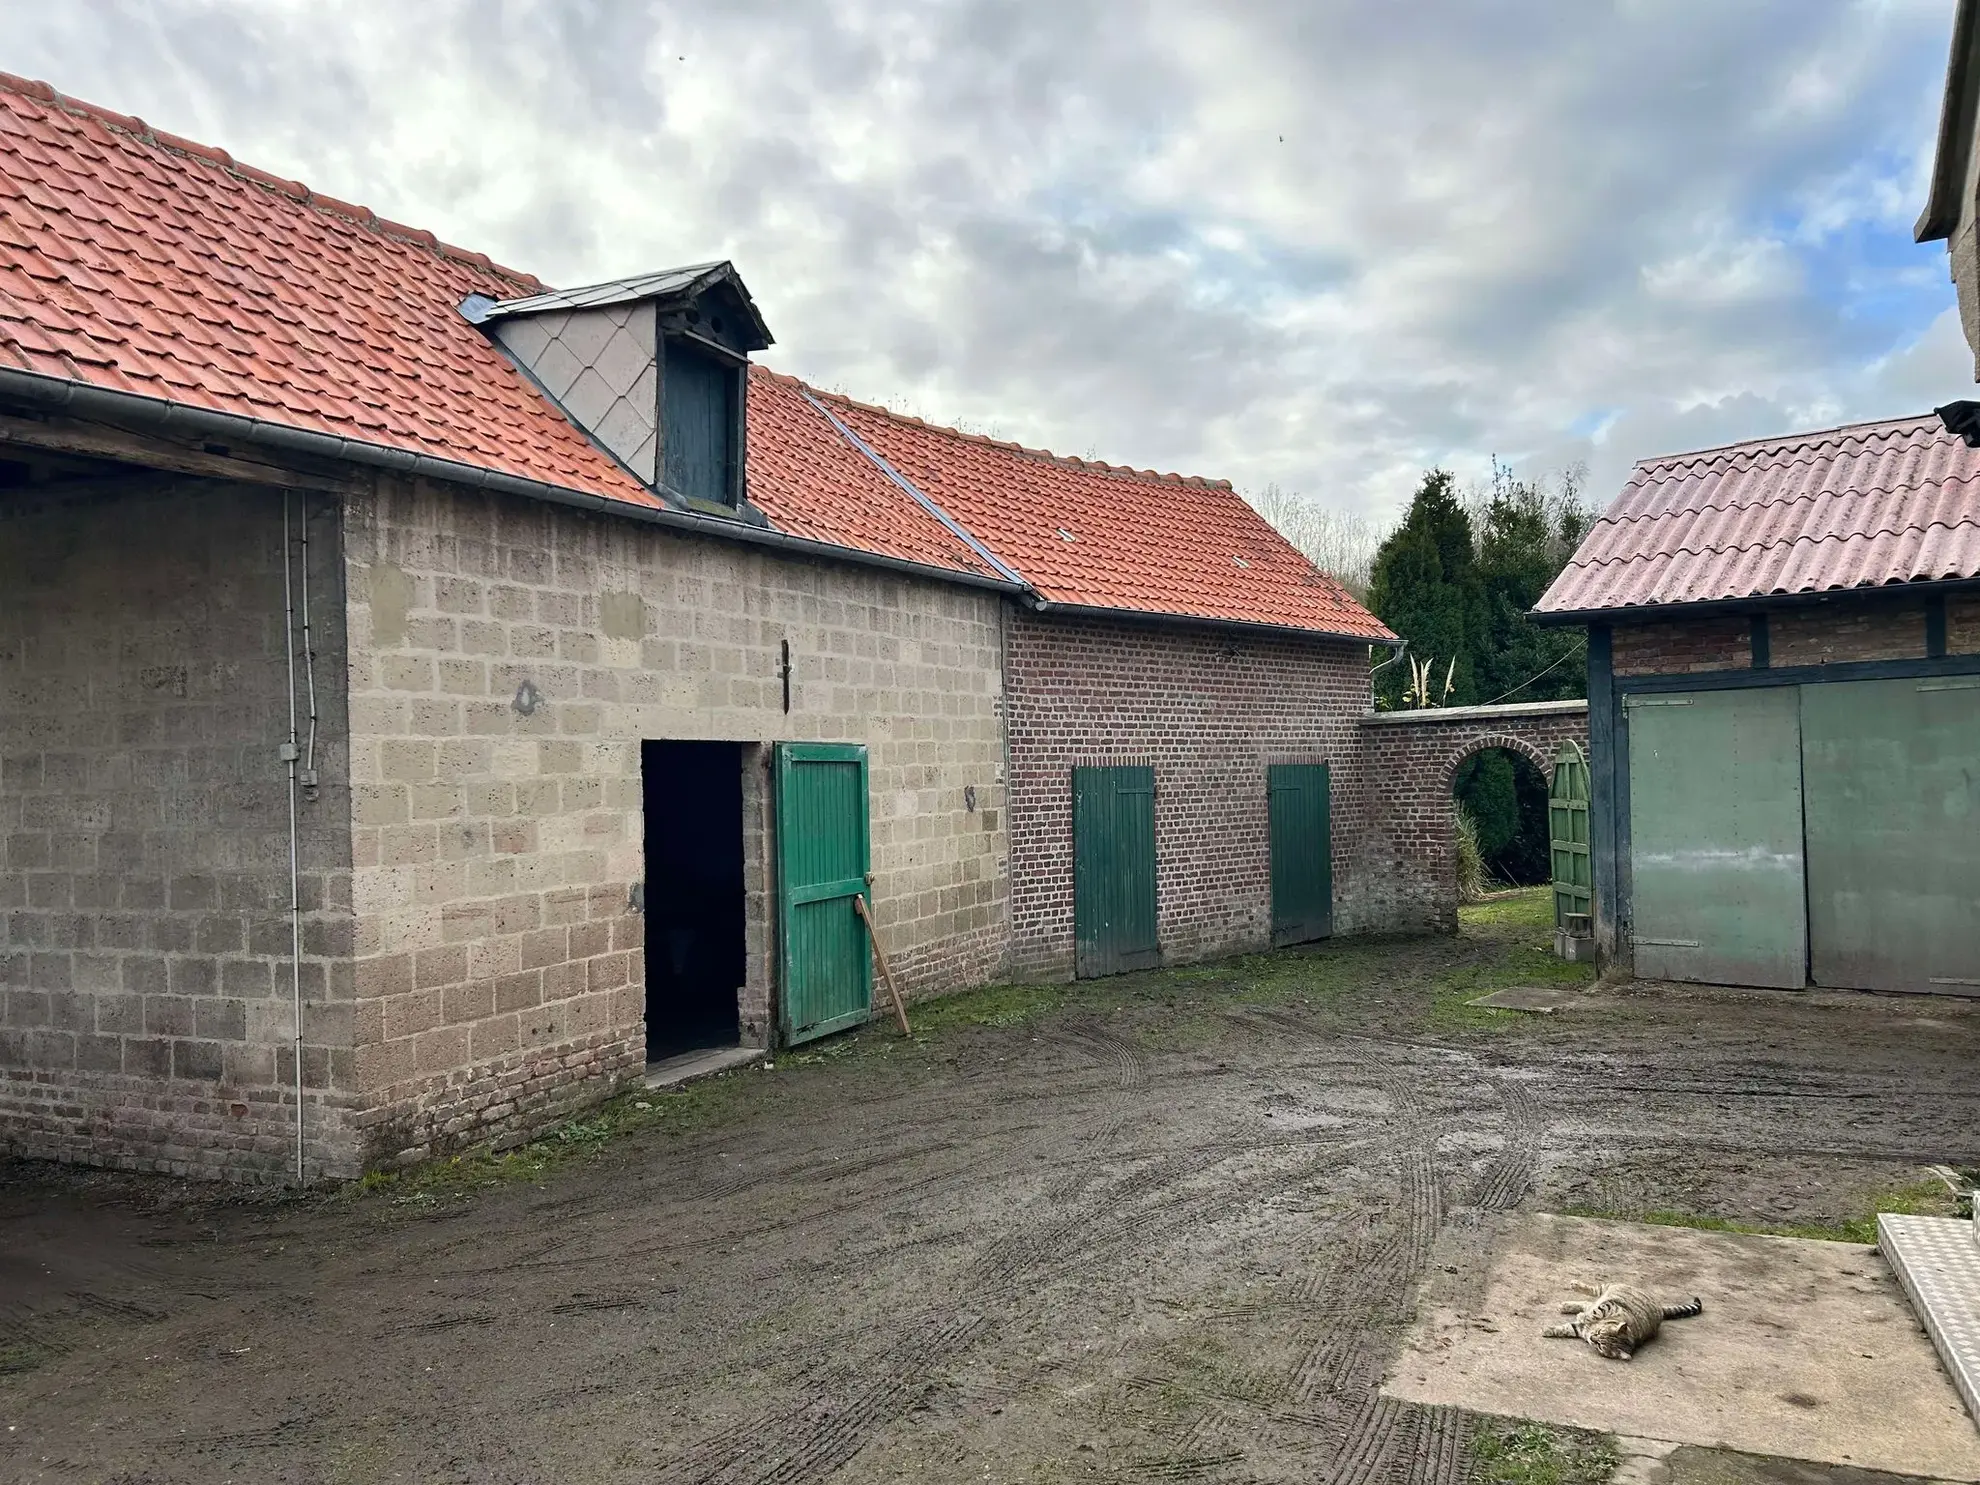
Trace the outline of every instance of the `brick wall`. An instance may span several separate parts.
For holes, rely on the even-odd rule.
[[[1359,830],[1357,717],[1369,704],[1367,645],[1247,635],[1114,620],[1014,612],[1009,621],[1006,668],[1010,713],[1013,966],[1032,978],[1070,978],[1074,963],[1070,770],[1082,764],[1143,763],[1155,768],[1159,934],[1165,961],[1178,962],[1267,946],[1270,932],[1266,767],[1270,762],[1326,762],[1331,765],[1336,902],[1354,897],[1349,849]],[[1336,910],[1336,931],[1353,931],[1353,913]]]
[[[1863,661],[1923,658],[1926,652],[1926,622],[1924,604],[1915,598],[1879,594],[1849,595],[1777,609],[1768,614],[1769,665],[1777,668]],[[1752,668],[1751,619],[1744,615],[1720,615],[1687,620],[1616,624],[1613,629],[1614,672],[1618,677]],[[1980,598],[1954,594],[1947,599],[1949,652],[1980,652]]]
[[[1949,595],[1947,599],[1947,622],[1948,654],[1969,654],[1980,653],[1980,593],[1969,592]]]
[[[0,1147],[18,1153],[198,1174],[280,1174],[292,1158],[294,1134],[288,788],[278,749],[288,730],[281,492],[162,477],[145,486],[59,500],[28,487],[0,494],[0,1081]],[[318,1150],[345,1143],[353,1070],[349,1039],[349,870],[344,755],[342,574],[335,503],[308,500],[321,787],[300,803],[308,1140]]]
[[[1612,630],[1613,671],[1618,676],[1750,668],[1752,662],[1751,623],[1747,617],[1722,615],[1691,620],[1644,623],[1617,623]],[[1773,663],[1781,665],[1777,648]]]
[[[1827,602],[1776,611],[1769,616],[1771,665],[1775,667],[1805,666],[1847,662],[1923,658],[1926,654],[1926,618],[1922,602],[1898,601],[1882,597],[1841,597]]]
[[[1357,878],[1365,883],[1366,915],[1386,928],[1452,930],[1457,926],[1454,775],[1463,759],[1489,748],[1504,748],[1526,758],[1548,781],[1561,743],[1570,739],[1589,746],[1586,702],[1552,703],[1383,713],[1364,718],[1361,727],[1368,756],[1365,838],[1358,845]]]
[[[891,960],[909,992],[929,993],[997,978],[1007,947],[1000,598],[992,593],[848,566],[811,563],[542,504],[389,484],[347,510],[358,1085],[363,1090],[366,1158],[399,1159],[485,1138],[517,1138],[644,1064],[643,942],[628,892],[642,874],[639,741],[653,738],[860,741],[869,747],[875,909]],[[768,1035],[772,985],[767,746],[751,749],[745,794],[749,977],[741,1008],[747,1040]],[[794,659],[792,711],[784,713],[778,668],[784,639]]]

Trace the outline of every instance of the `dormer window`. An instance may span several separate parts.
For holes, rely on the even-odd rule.
[[[753,516],[745,500],[745,406],[749,355],[772,341],[734,267],[725,261],[504,302],[472,295],[461,307],[590,439],[645,485],[676,505],[713,514]]]
[[[664,337],[661,405],[664,434],[664,482],[671,491],[691,501],[733,505],[741,498],[741,442],[744,430],[738,412],[743,395],[746,364],[721,358],[706,347],[682,337]]]

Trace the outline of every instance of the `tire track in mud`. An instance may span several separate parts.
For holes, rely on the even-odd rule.
[[[1463,1204],[1489,1211],[1509,1211],[1515,1209],[1531,1189],[1546,1124],[1539,1105],[1519,1079],[1500,1076],[1491,1080],[1500,1102],[1504,1126],[1504,1144]]]
[[[1430,1434],[1415,1408],[1382,1395],[1379,1374],[1411,1289],[1424,1271],[1446,1213],[1434,1150],[1440,1127],[1423,1110],[1416,1083],[1399,1068],[1398,1052],[1414,1052],[1412,1045],[1343,1037],[1339,1042],[1349,1073],[1387,1095],[1396,1196],[1386,1220],[1374,1219],[1357,1232],[1341,1261],[1309,1296],[1335,1320],[1300,1356],[1285,1381],[1289,1402],[1325,1413],[1329,1405],[1360,1399],[1322,1472],[1336,1485],[1368,1485],[1393,1473],[1398,1451],[1405,1451],[1411,1485],[1456,1485],[1465,1475],[1462,1450],[1451,1448],[1443,1433]],[[1264,1018],[1300,1031],[1298,1022],[1268,1013]]]
[[[1247,1199],[1273,1194],[1358,1158],[1372,1141],[1341,1139],[1338,1131],[1246,1141],[1224,1138],[1150,1160],[1094,1193],[1091,1169],[1124,1125],[1131,1100],[1125,1096],[1146,1082],[1145,1062],[1131,1044],[1084,1027],[1071,1037],[1114,1064],[1118,1093],[1084,1137],[1102,1148],[1040,1199],[1046,1219],[995,1241],[957,1283],[966,1325],[952,1319],[937,1326],[932,1343],[909,1343],[890,1352],[854,1402],[835,1414],[828,1430],[806,1406],[776,1409],[700,1443],[668,1464],[660,1479],[685,1485],[785,1485],[819,1478],[860,1450],[873,1429],[899,1415],[913,1398],[903,1373],[918,1376],[920,1390],[997,1327],[995,1312],[1020,1296],[1129,1254],[1209,1214],[1227,1212]],[[1263,1169],[1231,1181],[1202,1180],[1227,1161],[1279,1149],[1305,1153],[1289,1169],[1268,1160]],[[779,1441],[795,1434],[809,1440],[780,1453]],[[1160,1463],[1194,1467],[1193,1461],[1174,1458]],[[748,1467],[732,1451],[747,1449]]]
[[[800,1380],[800,1391],[810,1394],[795,1404],[725,1430],[669,1461],[655,1477],[655,1485],[791,1485],[823,1479],[854,1456],[874,1430],[904,1413],[933,1384],[940,1365],[971,1345],[989,1322],[980,1314],[964,1312],[926,1318],[905,1328],[905,1336],[872,1361],[854,1365],[835,1363],[830,1373]]]

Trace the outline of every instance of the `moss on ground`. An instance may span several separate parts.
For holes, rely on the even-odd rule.
[[[1625,1212],[1585,1207],[1567,1208],[1564,1214],[1719,1232],[1779,1236],[1870,1245],[1878,1242],[1876,1217],[1879,1212],[1912,1215],[1949,1216],[1970,1215],[1969,1198],[1955,1195],[1943,1182],[1934,1179],[1882,1192],[1871,1199],[1865,1210],[1837,1220],[1800,1223],[1758,1221],[1670,1209]]]
[[[1460,935],[1335,940],[1193,965],[1072,983],[994,985],[910,1006],[911,1037],[902,1039],[888,1016],[858,1030],[775,1054],[770,1071],[742,1069],[662,1093],[635,1087],[511,1150],[476,1149],[404,1169],[372,1173],[346,1188],[350,1194],[421,1206],[483,1187],[539,1181],[625,1137],[678,1135],[746,1114],[790,1076],[829,1076],[845,1065],[948,1055],[968,1040],[1034,1027],[1060,1017],[1116,1019],[1124,1033],[1145,1044],[1174,1047],[1210,1040],[1220,1032],[1220,1006],[1296,1006],[1322,1028],[1333,1017],[1379,1018],[1385,1032],[1499,1030],[1522,1024],[1534,1029],[1537,1018],[1465,1004],[1474,997],[1515,985],[1588,983],[1591,969],[1555,960],[1550,952],[1551,900],[1548,888],[1499,893],[1460,911]]]
[[[744,1068],[668,1090],[629,1089],[513,1149],[500,1151],[484,1146],[399,1169],[370,1172],[343,1189],[353,1197],[384,1197],[401,1204],[429,1204],[479,1188],[540,1180],[560,1169],[592,1158],[613,1141],[636,1134],[680,1135],[739,1116],[753,1104],[753,1081],[761,1081],[754,1068]]]
[[[1619,1450],[1608,1436],[1527,1422],[1482,1417],[1475,1422],[1469,1448],[1476,1467],[1475,1478],[1486,1485],[1603,1485],[1611,1478],[1620,1459]]]
[[[16,1338],[0,1339],[0,1376],[30,1372],[38,1368],[50,1359],[51,1353],[34,1341]]]

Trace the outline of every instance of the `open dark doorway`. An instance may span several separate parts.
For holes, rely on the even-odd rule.
[[[647,1056],[650,1062],[695,1049],[737,1045],[740,1032],[738,994],[746,975],[741,744],[736,743],[645,741],[641,753],[645,829],[646,1009]]]

